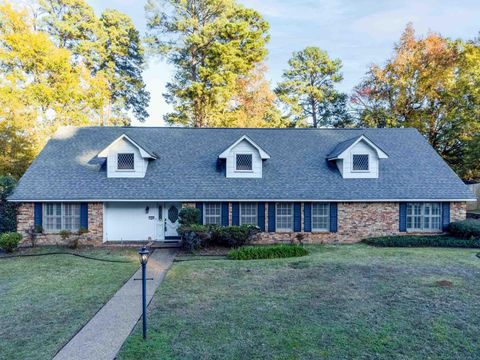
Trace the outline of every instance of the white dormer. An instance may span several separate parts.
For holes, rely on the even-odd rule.
[[[361,136],[348,140],[337,145],[333,151],[328,155],[327,159],[330,161],[335,161],[338,168],[343,178],[379,178],[379,159],[388,159],[388,155],[379,147],[364,135]]]
[[[226,178],[261,178],[262,176],[263,161],[270,158],[269,154],[267,153],[259,146],[248,137],[244,135],[225,150],[219,156],[220,159],[226,159]]]
[[[149,160],[158,158],[154,154],[149,152],[139,145],[127,135],[123,134],[104,149],[98,154],[98,157],[107,158],[107,177],[112,178],[142,178],[145,176],[147,169]]]

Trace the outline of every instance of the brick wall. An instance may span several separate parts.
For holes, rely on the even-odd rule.
[[[260,234],[258,243],[288,242],[297,240],[297,236],[302,236],[305,243],[350,243],[357,242],[367,237],[403,234],[399,232],[399,203],[338,203],[338,231],[334,233],[327,232],[321,233],[304,233],[304,207],[302,202],[301,209],[302,213],[301,232],[281,233],[273,233],[265,232]],[[97,246],[102,245],[103,235],[103,203],[88,203],[88,210],[89,232],[80,236],[80,243]],[[31,245],[27,233],[28,229],[33,228],[34,222],[34,203],[26,203],[19,206],[17,214],[17,231],[24,235],[23,245]],[[65,241],[57,234],[37,234],[37,245],[63,245],[69,242],[72,238]],[[451,221],[462,220],[466,218],[466,202],[456,202],[451,204]],[[268,230],[268,202],[265,207],[265,229]],[[229,221],[232,222],[232,204],[229,203]],[[182,207],[194,207],[196,203],[183,203]]]
[[[467,206],[466,202],[455,202],[450,204],[450,210],[451,214],[450,215],[451,221],[455,221],[462,220],[466,219]]]
[[[80,244],[97,246],[102,245],[103,237],[103,203],[88,203],[88,232],[84,234],[80,235],[73,234],[71,237],[65,240],[58,234],[52,233],[43,233],[37,234],[36,241],[36,245],[68,245],[69,242],[76,237],[80,239]],[[27,246],[31,245],[31,240],[27,232],[34,227],[34,203],[24,203],[19,206],[17,213],[17,231],[24,235],[21,245]]]
[[[324,232],[299,232],[281,233],[277,232],[273,233],[266,232],[261,234],[260,239],[257,243],[269,243],[297,241],[297,237],[301,236],[304,243],[352,243],[357,242],[367,237],[400,234],[399,229],[399,203],[338,203],[338,230],[336,233]],[[304,228],[304,207],[302,203],[302,231]]]

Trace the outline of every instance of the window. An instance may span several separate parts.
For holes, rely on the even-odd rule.
[[[369,155],[367,154],[354,154],[352,157],[352,171],[369,171]]]
[[[252,154],[236,154],[236,170],[239,171],[252,171]]]
[[[312,226],[312,231],[329,231],[329,227],[330,205],[329,203],[312,203],[312,212],[311,216]]]
[[[205,203],[204,206],[204,224],[207,225],[221,225],[221,203]]]
[[[132,153],[118,153],[117,156],[117,169],[120,170],[134,170],[134,154]]]
[[[283,231],[288,232],[293,231],[293,203],[276,203],[276,227],[277,231]]]
[[[441,208],[440,203],[407,203],[407,231],[437,231],[441,230]]]
[[[258,222],[257,217],[257,204],[255,203],[240,203],[240,225],[257,225]]]
[[[80,230],[80,204],[70,203],[45,203],[43,211],[43,227],[46,232],[58,232],[62,230],[67,230],[75,232]]]

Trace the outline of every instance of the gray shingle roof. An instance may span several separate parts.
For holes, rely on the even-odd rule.
[[[21,179],[10,199],[18,201],[27,200],[206,200],[283,200],[332,200],[455,199],[474,199],[473,195],[462,182],[415,129],[214,129],[123,127],[87,127],[83,128],[67,128],[60,131],[51,139]],[[389,154],[389,159],[380,160],[379,179],[343,179],[335,165],[325,159],[338,144],[357,137],[363,134]],[[126,134],[143,146],[159,155],[159,159],[150,161],[145,178],[107,178],[104,160],[96,156],[99,152],[122,134]],[[271,158],[264,161],[263,178],[259,179],[226,178],[224,166],[218,160],[218,155],[242,135],[246,135],[270,154]]]

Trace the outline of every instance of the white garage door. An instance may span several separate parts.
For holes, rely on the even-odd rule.
[[[104,237],[105,241],[147,241],[156,239],[156,225],[158,222],[158,205],[154,203],[105,203],[104,224]]]

